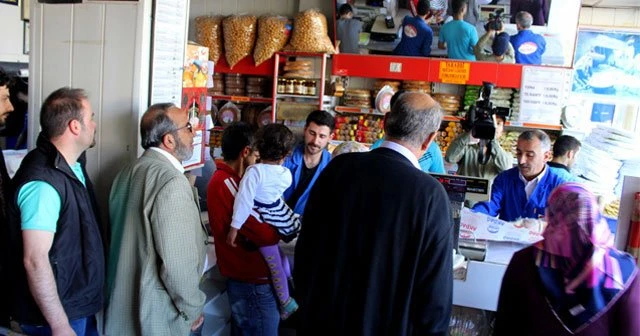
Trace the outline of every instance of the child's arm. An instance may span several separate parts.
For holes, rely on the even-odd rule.
[[[241,229],[243,224],[249,216],[254,205],[254,201],[257,188],[261,181],[258,169],[251,167],[249,167],[246,171],[242,179],[234,202],[233,215],[231,223],[231,229],[229,237],[233,233],[237,234],[237,230]]]

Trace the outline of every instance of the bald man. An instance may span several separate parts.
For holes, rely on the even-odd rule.
[[[295,254],[294,282],[300,304],[299,334],[341,334],[348,330],[364,335],[447,335],[452,299],[452,248],[453,228],[448,198],[443,188],[435,179],[421,171],[418,161],[435,137],[442,118],[441,108],[430,96],[420,93],[411,92],[401,95],[386,116],[385,129],[386,139],[380,147],[366,153],[347,153],[334,158],[320,176],[310,194]]]

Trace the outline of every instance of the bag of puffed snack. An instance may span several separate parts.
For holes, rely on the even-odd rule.
[[[290,42],[285,48],[285,50],[292,51],[326,53],[331,54],[336,53],[328,34],[326,17],[316,9],[308,9],[297,14],[294,21],[294,25]]]
[[[275,53],[283,49],[289,38],[292,26],[286,17],[278,16],[262,16],[258,21],[258,34],[253,56],[256,66],[271,58]]]
[[[217,62],[223,51],[222,26],[223,16],[201,16],[195,18],[196,42],[199,44],[209,48],[209,61]]]
[[[256,16],[250,15],[233,15],[223,19],[223,29],[225,56],[229,67],[232,68],[241,60],[247,56],[251,55],[255,43],[257,27],[257,20]]]

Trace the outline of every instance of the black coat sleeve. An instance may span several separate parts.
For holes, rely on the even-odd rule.
[[[421,253],[418,270],[415,281],[415,289],[412,300],[413,335],[448,335],[452,303],[453,281],[453,221],[451,217],[450,204],[442,188],[436,188],[433,200],[428,208],[427,225],[427,230],[433,230],[434,232],[429,240],[427,240]]]

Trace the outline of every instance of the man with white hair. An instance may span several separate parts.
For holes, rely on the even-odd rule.
[[[409,91],[401,95],[386,115],[385,128],[386,138],[380,147],[366,153],[345,153],[334,158],[320,176],[310,194],[295,252],[294,282],[300,304],[298,334],[314,334],[333,335],[355,330],[362,335],[447,335],[452,302],[452,272],[453,228],[449,202],[443,187],[434,178],[420,170],[419,160],[436,136],[442,117],[442,112],[438,104],[428,95]]]

